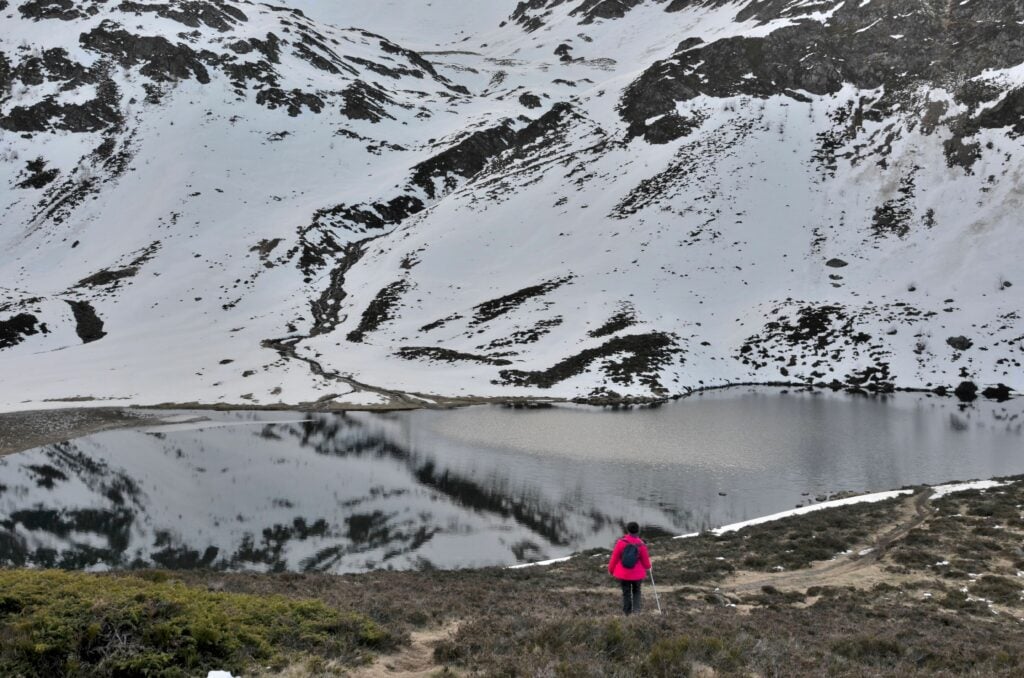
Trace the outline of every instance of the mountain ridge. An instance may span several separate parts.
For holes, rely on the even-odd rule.
[[[0,55],[0,205],[5,261],[0,265],[0,366],[5,376],[0,407],[9,410],[86,397],[122,403],[425,405],[438,398],[657,399],[730,383],[823,383],[854,390],[947,389],[963,381],[1019,387],[1022,299],[1013,279],[1024,239],[1015,219],[1022,179],[1015,167],[1022,126],[1024,9],[1017,3],[894,0],[863,3],[629,0],[512,2],[496,26],[493,6],[466,19],[480,36],[453,34],[446,4],[375,19],[374,32],[348,26],[346,18],[370,16],[361,3],[319,10],[241,2],[31,2],[0,4],[0,32],[23,40]],[[438,47],[416,52],[386,37],[392,28]]]

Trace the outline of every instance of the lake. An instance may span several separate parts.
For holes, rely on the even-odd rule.
[[[136,430],[106,432],[0,459],[0,563],[97,570],[146,566],[240,570],[358,572],[372,569],[449,568],[514,564],[612,544],[626,521],[638,520],[648,535],[689,533],[784,510],[839,491],[861,492],[1024,473],[1024,401],[980,402],[965,407],[953,400],[911,393],[874,397],[741,388],[706,393],[658,408],[616,411],[570,406],[525,410],[488,406],[456,410],[389,413],[306,414],[285,412],[173,413],[181,423]]]

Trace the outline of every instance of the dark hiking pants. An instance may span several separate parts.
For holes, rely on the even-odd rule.
[[[626,615],[641,611],[641,587],[642,581],[630,581],[620,580],[623,597],[623,610]]]

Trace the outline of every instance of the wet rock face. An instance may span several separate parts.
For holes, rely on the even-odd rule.
[[[885,87],[885,96],[876,114],[888,116],[903,94],[923,84],[949,87],[966,101],[971,87],[967,81],[985,70],[1011,67],[1024,59],[1024,27],[1019,23],[1020,3],[948,3],[935,0],[894,0],[883,3],[845,3],[826,21],[802,20],[761,37],[734,37],[706,44],[682,43],[671,58],[655,63],[625,91],[621,105],[621,116],[636,129],[654,116],[673,113],[676,101],[687,101],[702,95],[715,97],[787,95],[799,99],[802,91],[817,95],[835,94],[848,82],[865,91]],[[749,3],[735,19],[764,22],[810,11],[806,4],[781,1]],[[1023,97],[1003,102],[999,111],[986,111],[984,124],[993,126],[1007,120],[1017,123]],[[697,4],[723,4],[719,3],[672,2],[665,10],[675,11]],[[835,3],[819,3],[822,10],[831,9]]]

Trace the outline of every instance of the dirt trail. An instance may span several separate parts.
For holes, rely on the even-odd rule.
[[[434,660],[433,651],[437,642],[450,638],[457,632],[459,623],[454,621],[441,628],[411,633],[411,642],[395,654],[379,656],[371,665],[347,674],[355,678],[419,678],[432,675],[441,668]]]
[[[723,592],[747,593],[760,590],[764,586],[773,586],[778,589],[801,590],[815,586],[870,586],[881,581],[893,581],[896,576],[881,569],[880,561],[893,543],[902,539],[913,529],[925,522],[931,513],[930,497],[931,490],[910,496],[902,507],[894,527],[876,535],[871,541],[853,548],[850,553],[838,555],[834,560],[814,563],[806,569],[770,573],[742,571],[726,580],[721,587]]]
[[[712,593],[721,594],[723,598],[731,594],[746,594],[758,592],[765,586],[772,586],[777,589],[802,591],[814,586],[851,586],[866,588],[883,581],[889,582],[917,580],[921,577],[908,576],[904,577],[884,570],[880,562],[892,544],[904,538],[913,529],[924,523],[932,515],[929,490],[908,497],[901,508],[892,527],[873,536],[870,540],[831,560],[812,563],[811,567],[805,569],[776,572],[738,571],[716,586],[658,585],[659,594],[680,591],[699,591],[703,594]],[[598,593],[619,595],[618,589],[611,587],[590,588],[570,587],[558,590],[569,593]]]

